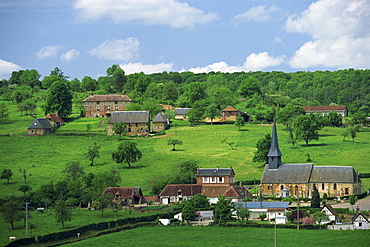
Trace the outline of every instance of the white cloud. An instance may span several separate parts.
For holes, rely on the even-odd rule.
[[[61,60],[67,62],[73,61],[74,60],[78,60],[79,56],[80,56],[80,52],[75,49],[72,49],[61,55]]]
[[[207,73],[212,71],[217,72],[228,72],[230,73],[242,71],[244,69],[240,66],[230,66],[225,62],[221,61],[221,62],[214,63],[210,65],[204,67],[190,68],[188,71],[195,73]]]
[[[262,22],[266,22],[270,20],[270,15],[274,12],[278,10],[278,8],[274,5],[273,4],[270,8],[266,9],[266,5],[260,5],[258,6],[254,6],[245,12],[234,17],[232,20],[235,24],[240,24],[244,23],[248,21]]]
[[[12,71],[14,71],[22,69],[21,67],[11,62],[10,62],[0,59],[0,79],[3,79],[9,77]]]
[[[314,66],[320,66],[340,68],[365,68],[370,66],[370,1],[366,0],[352,0],[348,1],[338,0],[321,0],[313,3],[299,15],[289,16],[285,26],[287,31],[308,34],[312,37],[312,40],[304,43],[295,53],[290,62],[291,67],[296,68],[306,68]]]
[[[108,39],[101,44],[97,47],[89,51],[89,53],[94,56],[98,56],[100,58],[108,60],[114,60],[123,62],[127,62],[133,59],[138,57],[139,45],[140,45],[139,41],[135,38],[130,37],[124,40],[118,39]]]
[[[63,49],[63,46],[57,45],[53,46],[46,46],[41,48],[36,54],[37,57],[41,60],[51,57],[55,57],[59,51]]]
[[[267,52],[263,52],[257,54],[253,53],[248,56],[243,66],[244,69],[248,71],[257,71],[262,70],[266,68],[280,65],[284,61],[284,57],[283,56],[277,57],[269,56]]]
[[[145,65],[141,63],[129,63],[127,64],[121,64],[120,67],[124,70],[126,74],[131,74],[135,73],[144,72],[145,74],[160,73],[164,71],[172,71],[173,69],[173,64],[171,63],[148,64],[146,65]]]
[[[151,25],[168,25],[175,28],[193,28],[197,24],[208,23],[218,19],[218,15],[215,13],[204,13],[204,11],[198,9],[190,6],[187,3],[179,2],[175,0],[122,0],[77,0],[74,4],[74,9],[78,10],[81,19],[86,21],[91,20],[98,20],[104,18],[109,18],[118,23],[132,21],[137,21],[140,23]]]

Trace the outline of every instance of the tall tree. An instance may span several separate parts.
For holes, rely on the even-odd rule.
[[[9,184],[10,182],[10,178],[11,178],[13,174],[11,170],[12,169],[6,169],[6,168],[2,170],[0,179],[7,179],[7,183]]]
[[[216,104],[210,104],[210,105],[206,107],[205,114],[204,116],[210,118],[211,120],[211,125],[213,124],[213,120],[218,116],[220,115],[220,113],[219,109],[218,109]]]
[[[320,208],[320,196],[315,184],[314,184],[311,197],[311,208]]]
[[[41,75],[37,70],[33,69],[31,70],[25,70],[22,74],[19,79],[21,84],[25,84],[31,86],[32,88],[36,86],[40,87],[41,86],[40,79]]]
[[[0,207],[0,211],[5,222],[9,223],[10,229],[10,230],[14,230],[14,223],[20,221],[23,217],[23,215],[21,211],[21,206],[19,202],[12,200],[2,204]]]
[[[95,196],[97,196],[101,195],[106,187],[118,187],[121,181],[121,176],[117,171],[113,170],[110,171],[107,171],[99,173],[96,174],[93,178],[91,182],[91,187],[93,192]]]
[[[52,84],[52,85],[48,91],[48,95],[46,101],[45,114],[47,114],[51,112],[58,112],[58,113],[62,118],[66,118],[67,117],[72,113],[72,100],[73,98],[72,93],[66,83],[62,81],[57,81]]]
[[[80,84],[80,88],[84,91],[94,91],[98,89],[98,84],[96,80],[89,76],[85,76],[82,80]]]
[[[112,152],[112,157],[117,163],[121,163],[123,162],[127,163],[130,168],[131,164],[131,163],[135,163],[139,161],[142,157],[142,155],[141,151],[137,148],[137,144],[133,142],[122,142],[118,147],[117,151]]]
[[[101,211],[101,216],[104,217],[104,209],[113,204],[113,195],[109,193],[101,195],[99,195],[95,200],[95,204],[94,202],[93,206],[100,209]]]
[[[244,97],[249,97],[253,95],[261,95],[262,93],[260,84],[256,78],[252,77],[248,77],[247,79],[243,80],[241,84],[238,89],[238,93]]]
[[[66,81],[68,81],[66,80],[70,77],[63,74],[65,73],[60,69],[61,68],[55,67],[54,70],[53,69],[50,73],[50,76],[58,76],[61,80]]]
[[[61,172],[66,174],[66,180],[69,181],[74,181],[78,179],[84,175],[85,174],[84,169],[80,162],[78,161],[73,161],[71,162],[66,163],[65,168],[65,169]]]
[[[268,163],[268,158],[267,156],[271,147],[271,136],[270,134],[266,134],[264,138],[259,139],[256,145],[257,149],[258,150],[254,153],[254,157],[252,159],[253,162],[263,162]]]
[[[224,196],[220,196],[217,201],[215,210],[214,211],[214,219],[215,223],[224,222],[226,222],[226,220],[230,219],[232,214],[232,210],[234,209],[234,205],[232,204],[231,199],[226,199]]]
[[[182,219],[188,222],[192,221],[195,219],[196,213],[195,215],[196,209],[194,207],[192,202],[190,201],[183,201],[181,205],[182,205]]]
[[[295,120],[293,122],[293,131],[295,132],[297,139],[300,139],[305,141],[307,147],[310,140],[318,140],[319,137],[318,132],[321,128],[322,125],[318,115],[310,114],[308,115],[301,115],[297,116]]]
[[[238,115],[234,124],[237,128],[238,126],[238,130],[240,130],[242,126],[246,125],[245,124],[244,117],[240,115]]]
[[[115,123],[112,128],[112,130],[113,130],[115,134],[119,135],[119,139],[121,139],[123,134],[124,135],[125,135],[127,131],[127,127],[126,123],[122,122],[118,122],[120,123]]]
[[[63,200],[58,200],[55,204],[54,208],[55,212],[55,218],[57,223],[62,223],[62,228],[66,227],[65,226],[64,223],[72,220],[72,209],[68,207],[66,202]]]
[[[112,87],[115,92],[121,92],[126,82],[126,79],[125,72],[119,65],[115,64],[106,69],[106,74],[109,78],[110,79],[110,83]]]
[[[86,153],[85,152],[85,157],[89,159],[91,161],[90,166],[94,166],[94,162],[95,158],[99,158],[100,157],[99,150],[102,147],[96,144],[98,143],[94,142],[91,146],[89,146]]]

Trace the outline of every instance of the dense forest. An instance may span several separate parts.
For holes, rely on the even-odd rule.
[[[13,71],[9,79],[0,80],[0,92],[3,99],[18,103],[20,111],[32,111],[34,101],[33,92],[50,88],[55,81],[64,81],[72,92],[74,106],[83,110],[82,101],[91,91],[95,94],[108,94],[124,92],[137,103],[132,105],[131,110],[150,110],[155,104],[166,104],[181,107],[201,108],[206,112],[222,109],[228,105],[236,106],[240,111],[245,111],[259,120],[265,119],[270,122],[274,109],[283,107],[289,104],[300,105],[346,105],[349,110],[349,115],[360,114],[370,117],[370,70],[358,70],[350,69],[334,71],[319,71],[313,72],[305,71],[286,73],[277,71],[267,72],[247,72],[227,73],[215,72],[196,74],[189,72],[165,72],[146,75],[142,72],[128,75],[117,65],[113,65],[106,70],[106,75],[95,79],[87,75],[80,80],[76,78],[71,79],[57,67],[47,76],[42,79],[37,70],[25,70]]]

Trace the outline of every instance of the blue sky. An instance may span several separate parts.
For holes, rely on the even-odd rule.
[[[186,1],[174,0],[0,0],[0,79],[9,77],[12,71],[22,69],[37,69],[42,76],[47,76],[54,67],[59,67],[68,77],[81,79],[85,76],[97,77],[105,74],[106,69],[113,64],[119,64],[128,74],[142,71],[147,74],[165,71],[191,71],[196,73],[214,71],[230,72],[243,71],[282,71],[286,72],[299,71],[334,70],[350,68],[361,69],[370,69],[370,0],[320,0],[316,1],[296,0],[190,0]]]

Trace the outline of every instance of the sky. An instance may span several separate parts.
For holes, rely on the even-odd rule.
[[[85,76],[96,78],[106,75],[106,68],[118,63],[127,74],[142,72],[147,74],[176,71],[189,71],[199,73],[214,71],[228,72],[251,71],[281,71],[286,72],[347,69],[370,69],[370,0],[319,0],[315,1],[297,0],[140,0],[0,0],[0,79],[8,79],[12,71],[17,70],[36,69],[44,78],[56,67],[60,68],[67,77],[81,79]]]

